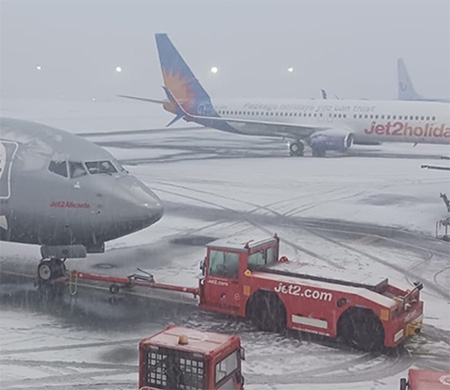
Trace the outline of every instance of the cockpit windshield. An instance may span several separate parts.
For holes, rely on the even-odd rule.
[[[108,174],[117,173],[117,169],[114,166],[111,161],[104,160],[106,161],[96,161],[86,162],[85,164],[90,174]]]
[[[75,162],[69,161],[69,167],[70,177],[73,178],[77,178],[88,174],[84,166],[81,162]]]
[[[121,172],[125,171],[125,169],[117,160],[113,159],[112,162],[119,172]]]
[[[63,160],[61,161],[57,161],[53,160],[49,162],[48,170],[51,172],[56,174],[57,175],[62,176],[66,178],[68,177],[67,164],[67,162]]]

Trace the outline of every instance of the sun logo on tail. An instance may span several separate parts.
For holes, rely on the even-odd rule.
[[[163,74],[164,84],[166,86],[187,112],[190,112],[190,110],[194,105],[196,95],[191,89],[192,86],[187,78],[181,76],[180,72],[176,73],[171,69],[167,70],[169,71],[163,70]],[[172,106],[172,104],[168,104],[167,109],[175,114],[175,107]]]

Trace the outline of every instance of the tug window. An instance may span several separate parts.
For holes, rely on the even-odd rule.
[[[67,178],[68,176],[67,163],[66,161],[51,161],[49,164],[48,170],[51,172],[56,174]]]
[[[209,274],[215,276],[221,276],[236,279],[238,278],[239,264],[239,254],[235,253],[216,251],[211,249],[209,260]]]
[[[235,371],[238,367],[238,352],[236,351],[232,353],[227,357],[220,362],[216,364],[215,381],[216,384],[229,375]]]
[[[259,251],[250,255],[248,259],[248,263],[250,267],[252,265],[258,267],[263,266],[274,263],[277,261],[277,252],[275,247],[272,247],[265,250]]]

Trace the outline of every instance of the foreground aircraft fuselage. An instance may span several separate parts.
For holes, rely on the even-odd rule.
[[[48,248],[59,247],[65,248],[66,257],[70,257],[70,249],[79,246],[84,246],[87,252],[102,252],[105,242],[142,229],[156,222],[162,217],[163,211],[160,200],[141,182],[122,168],[120,164],[107,152],[98,146],[69,133],[39,124],[20,120],[0,118],[0,228],[1,240],[23,243],[43,245]]]

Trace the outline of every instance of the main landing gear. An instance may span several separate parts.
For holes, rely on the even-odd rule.
[[[302,141],[292,141],[288,143],[289,151],[291,156],[303,156],[305,147]]]

